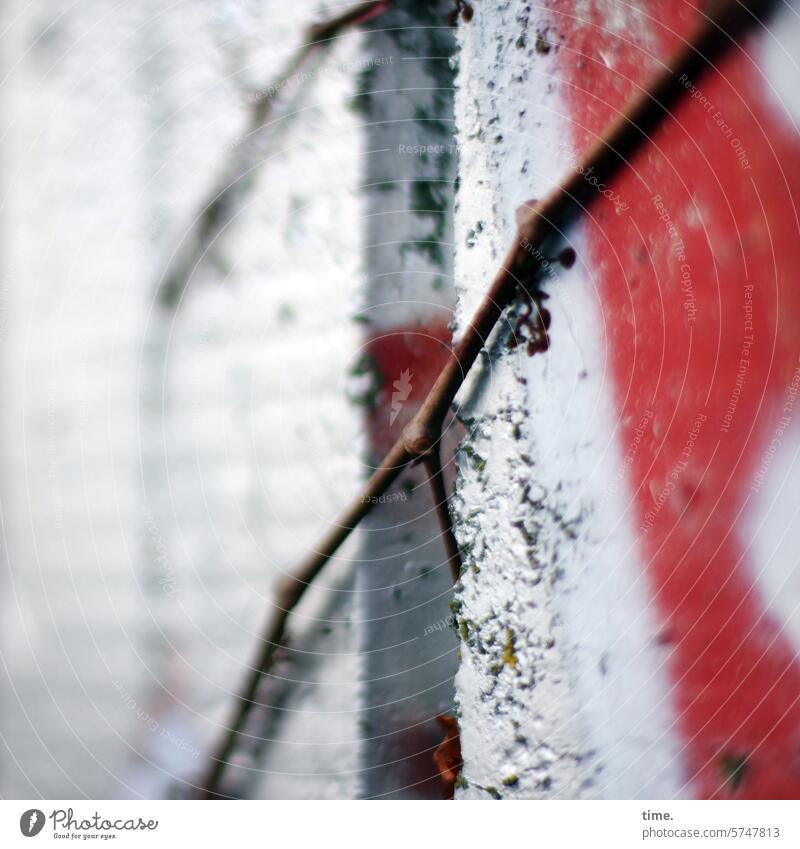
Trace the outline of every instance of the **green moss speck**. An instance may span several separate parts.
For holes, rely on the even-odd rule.
[[[295,311],[292,305],[287,303],[282,303],[279,308],[277,316],[280,323],[285,324],[292,322],[295,319],[296,315]]]
[[[414,120],[424,124],[427,130],[436,132],[444,137],[452,133],[452,123],[441,119],[430,111],[421,107],[416,107],[414,111]],[[449,156],[449,151],[442,151],[441,156]]]
[[[733,791],[737,790],[741,785],[745,777],[747,770],[748,755],[731,752],[725,752],[720,759],[720,763],[723,779],[723,784]]]
[[[465,456],[469,458],[475,471],[479,473],[483,472],[486,468],[487,460],[476,452],[472,445],[468,444],[464,444],[461,448]]]
[[[376,85],[376,78],[379,66],[375,65],[367,65],[361,69],[358,75],[357,86],[357,92],[352,98],[350,104],[352,109],[358,114],[363,117],[369,117],[372,105],[372,93]]]
[[[536,52],[542,55],[545,55],[549,53],[551,49],[551,45],[543,32],[537,31],[535,46]]]
[[[347,394],[353,404],[373,410],[377,404],[377,400],[383,381],[375,359],[368,353],[364,353],[357,360],[349,372],[350,377],[358,382],[358,389]],[[366,381],[358,380],[367,377]]]
[[[444,266],[444,254],[441,246],[439,242],[430,240],[410,240],[403,243],[400,248],[400,253],[404,257],[410,252],[418,254],[422,256],[426,256],[431,263],[437,266]]]
[[[502,659],[503,664],[507,665],[513,669],[516,669],[518,663],[518,659],[514,652],[514,634],[513,630],[509,628],[507,630]]]

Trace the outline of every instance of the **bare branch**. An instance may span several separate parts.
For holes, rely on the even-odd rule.
[[[461,568],[461,560],[460,549],[453,533],[452,518],[449,507],[441,462],[440,447],[438,442],[423,459],[429,479],[434,505],[441,531],[444,547],[454,585],[459,580]]]
[[[199,210],[156,288],[156,299],[163,306],[174,306],[181,298],[191,276],[214,241],[235,216],[254,183],[253,174],[260,161],[258,154],[248,156],[246,147],[239,145],[233,147],[219,177],[200,205]],[[302,75],[303,70],[314,61],[320,60],[334,45],[336,36],[384,12],[389,6],[389,0],[370,0],[357,4],[342,14],[327,21],[314,24],[308,28],[304,41],[290,57],[286,65],[272,83],[253,96],[248,121],[243,137],[251,146],[273,126],[273,122],[267,123],[272,113],[278,96],[303,87],[311,75]]]
[[[389,487],[412,459],[399,442],[388,454],[381,465],[370,478],[360,498],[354,501],[313,550],[308,555],[293,574],[286,575],[276,593],[272,611],[259,642],[258,649],[234,708],[234,717],[212,758],[208,774],[202,785],[200,798],[222,798],[219,788],[224,771],[233,753],[238,736],[242,733],[254,707],[259,704],[257,697],[260,682],[272,663],[276,651],[284,643],[286,622],[290,613],[296,606],[309,586],[333,554],[370,510],[374,499],[385,493]]]

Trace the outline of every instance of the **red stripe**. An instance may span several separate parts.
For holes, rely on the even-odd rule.
[[[427,325],[417,324],[401,326],[373,334],[366,343],[365,351],[376,374],[378,390],[367,412],[367,423],[370,445],[378,460],[389,450],[428,393],[435,379],[447,361],[451,347],[452,334],[447,323],[432,321]],[[394,384],[405,370],[410,372],[410,392],[405,400],[398,402],[398,415],[390,424]]]
[[[655,416],[632,466],[631,483],[638,520],[644,527],[657,495],[676,469],[698,414],[706,414],[693,450],[650,528],[640,533],[641,551],[666,640],[672,643],[671,672],[678,729],[686,745],[684,762],[695,796],[800,798],[800,669],[794,651],[753,587],[756,569],[740,526],[751,483],[778,422],[798,357],[800,239],[793,197],[800,197],[797,139],[764,99],[765,88],[749,57],[735,50],[716,73],[697,82],[707,103],[687,99],[613,188],[630,208],[618,213],[613,200],[602,199],[592,207],[594,222],[583,227],[590,246],[585,262],[596,282],[621,425],[620,445],[629,444],[645,408]],[[634,25],[618,35],[604,30],[599,12],[593,25],[572,18],[573,0],[553,0],[554,25],[546,36],[555,45],[555,77],[569,112],[573,144],[580,152],[656,68],[642,44],[661,58],[670,55],[691,26],[695,11],[681,1],[657,0],[643,4],[653,18],[642,33]],[[735,389],[745,334],[744,286],[752,282],[754,329],[745,378],[727,433],[722,429]],[[685,246],[685,263],[678,260],[676,243],[651,198],[658,193]],[[680,266],[689,264],[696,317],[692,324]],[[732,143],[739,137],[753,170],[744,170]],[[595,2],[594,6],[622,7],[627,4]]]

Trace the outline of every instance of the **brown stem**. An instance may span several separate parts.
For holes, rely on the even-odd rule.
[[[421,453],[436,442],[445,416],[466,376],[502,313],[514,298],[518,285],[537,269],[536,255],[540,256],[548,240],[559,238],[569,224],[598,197],[597,183],[609,183],[644,145],[672,107],[688,91],[681,78],[696,82],[747,28],[760,22],[755,13],[765,14],[776,4],[775,0],[724,0],[713,14],[704,19],[695,35],[662,70],[649,87],[641,91],[613,121],[583,156],[570,175],[544,199],[521,207],[517,234],[484,299],[414,419],[403,434],[410,451]],[[588,176],[596,177],[596,182],[589,182]]]
[[[237,701],[232,721],[212,761],[212,767],[202,786],[205,798],[218,797],[224,770],[254,705],[259,682],[270,666],[276,648],[282,643],[288,616],[318,573],[371,507],[371,497],[382,495],[406,465],[427,456],[440,438],[444,418],[464,380],[502,314],[515,296],[519,284],[537,272],[535,257],[599,196],[597,189],[586,178],[587,171],[604,184],[613,179],[643,147],[676,102],[687,92],[683,79],[697,80],[749,29],[776,4],[774,0],[723,0],[703,19],[696,32],[647,89],[643,90],[609,126],[582,158],[576,169],[543,200],[523,207],[516,237],[482,302],[420,408],[359,495],[295,573],[285,581],[261,641],[261,647]]]
[[[253,186],[252,172],[257,166],[257,162],[242,161],[242,155],[237,146],[232,150],[219,178],[200,206],[200,210],[182,243],[182,247],[174,254],[165,273],[156,287],[156,297],[161,306],[174,306],[180,299],[192,274],[215,239],[233,218],[242,204],[243,198]],[[266,123],[278,95],[283,94],[295,84],[301,87],[311,76],[300,76],[301,70],[314,59],[320,57],[332,47],[336,36],[384,12],[389,7],[389,0],[369,0],[357,4],[343,13],[327,21],[314,24],[308,28],[304,42],[290,57],[286,65],[273,82],[254,96],[243,139],[252,141],[269,127]]]
[[[460,577],[461,565],[460,549],[454,535],[452,525],[452,518],[449,507],[438,442],[429,453],[424,456],[423,461],[428,475],[434,503],[434,507],[440,527],[446,554],[453,582],[457,583]]]
[[[276,650],[283,644],[286,624],[289,615],[328,560],[371,508],[374,499],[384,494],[411,459],[399,442],[386,456],[382,464],[371,476],[360,498],[354,501],[294,572],[285,576],[276,592],[272,611],[261,637],[255,658],[249,668],[243,687],[237,696],[232,719],[211,759],[209,770],[200,788],[200,798],[222,797],[219,789],[224,772],[232,755],[239,735],[243,732],[253,708],[260,704],[256,699],[260,682],[273,661]]]

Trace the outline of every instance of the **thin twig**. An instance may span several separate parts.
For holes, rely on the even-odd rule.
[[[245,147],[238,145],[233,147],[218,179],[199,207],[199,211],[156,287],[156,299],[163,306],[173,306],[180,300],[191,276],[214,241],[241,208],[243,199],[254,185],[253,172],[259,163],[257,152],[251,162]],[[311,78],[311,74],[301,75],[302,69],[329,51],[338,35],[384,12],[389,6],[389,0],[370,0],[358,4],[330,20],[313,24],[307,30],[303,42],[292,54],[283,69],[271,84],[253,95],[247,127],[242,137],[251,144],[273,124],[267,121],[279,96],[292,88],[299,88]]]
[[[300,565],[295,573],[285,576],[276,593],[272,614],[260,639],[257,654],[251,665],[242,690],[237,697],[233,720],[212,758],[209,772],[202,785],[202,798],[220,797],[218,790],[225,769],[234,750],[238,736],[243,731],[252,710],[256,705],[257,692],[264,673],[269,669],[276,651],[284,642],[285,626],[290,613],[331,556],[370,510],[373,498],[382,495],[412,459],[398,442],[369,480],[361,497],[354,502]]]
[[[221,797],[220,784],[237,739],[255,705],[259,682],[270,666],[276,649],[283,643],[288,616],[328,560],[371,508],[372,501],[382,494],[408,464],[424,457],[437,445],[445,417],[467,375],[502,314],[516,296],[518,286],[528,282],[542,271],[534,259],[560,238],[566,227],[589,207],[599,194],[584,175],[588,172],[597,178],[596,182],[609,183],[643,147],[677,101],[688,92],[682,79],[698,80],[729,49],[775,5],[777,0],[723,0],[703,20],[694,35],[655,79],[650,87],[640,92],[587,151],[578,167],[543,200],[522,206],[516,237],[482,302],[420,408],[359,495],[292,576],[286,577],[260,642],[260,648],[234,708],[234,718],[212,758],[211,770],[202,785],[205,798]]]
[[[424,456],[423,460],[428,476],[436,513],[453,582],[457,583],[460,577],[461,565],[460,549],[453,533],[452,518],[449,507],[440,455],[440,447],[438,443]]]

